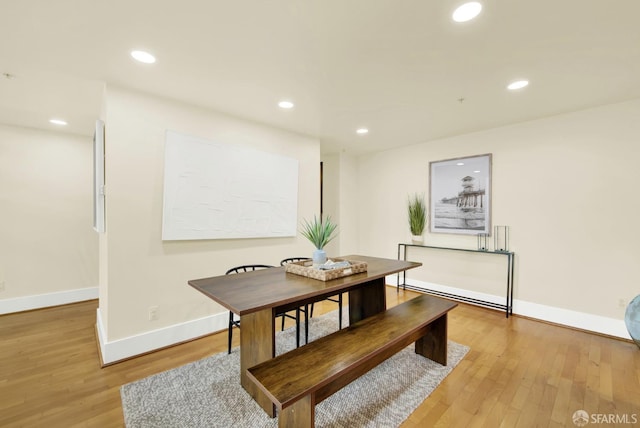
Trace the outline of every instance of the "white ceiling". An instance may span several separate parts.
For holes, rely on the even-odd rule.
[[[48,123],[49,117],[62,117],[70,123],[63,131],[92,136],[105,83],[163,96],[319,138],[324,152],[344,150],[356,154],[435,139],[640,97],[640,0],[482,0],[484,10],[476,20],[462,24],[453,23],[451,13],[462,0],[106,0],[0,0],[0,72],[14,75],[11,79],[0,76],[0,123],[45,129],[62,129]],[[134,62],[128,54],[133,49],[147,49],[159,59],[153,66]],[[518,78],[530,79],[530,86],[517,92],[508,92],[504,86]],[[285,98],[296,102],[293,111],[280,110],[275,103]],[[363,126],[370,129],[369,135],[359,136],[354,131]]]

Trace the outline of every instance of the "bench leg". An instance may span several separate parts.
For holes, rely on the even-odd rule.
[[[280,412],[278,424],[278,428],[314,428],[315,410],[315,405],[313,404],[311,395],[307,395],[292,405],[284,409]]]
[[[421,355],[445,366],[447,365],[447,312],[439,318],[435,320],[428,326],[428,330],[426,334],[415,342],[415,352]]]
[[[275,323],[273,311],[270,309],[266,309],[241,316],[241,322],[240,371],[240,376],[241,384],[244,388],[264,410],[271,417],[276,417],[275,406],[262,390],[253,382],[247,377],[247,370],[251,367],[275,357]]]

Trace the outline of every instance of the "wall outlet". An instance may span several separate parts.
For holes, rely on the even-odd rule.
[[[152,306],[148,308],[148,317],[149,321],[153,321],[158,319],[158,306]]]
[[[624,308],[626,307],[626,303],[625,299],[620,298],[618,303],[620,308]]]
[[[0,292],[6,291],[5,290],[5,282],[6,281],[2,280],[0,282]]]

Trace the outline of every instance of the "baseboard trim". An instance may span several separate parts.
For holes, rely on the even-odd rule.
[[[226,329],[228,321],[228,313],[224,312],[209,316],[119,339],[108,342],[99,307],[96,316],[96,329],[99,351],[103,367],[181,343],[189,341]],[[513,314],[533,319],[613,337],[631,340],[625,326],[624,321],[581,312],[518,300],[514,300]],[[504,296],[499,296],[474,292],[467,290],[415,280],[407,278],[407,284],[416,290],[429,289],[497,303],[504,303]],[[386,277],[387,284],[396,285],[396,274]]]
[[[513,304],[513,314],[525,317],[551,323],[565,326],[608,336],[630,340],[632,340],[626,328],[624,321],[607,317],[550,306],[514,299]],[[480,293],[453,287],[406,278],[406,283],[417,290],[434,290],[462,296],[468,298],[478,299],[501,304],[505,304],[505,297]],[[387,284],[397,285],[397,275],[391,275],[386,278]]]
[[[146,332],[116,340],[108,341],[101,315],[99,307],[96,316],[96,330],[102,367],[113,364],[181,343],[186,342],[226,329],[228,325],[228,312],[225,312]]]
[[[98,287],[90,287],[88,288],[76,289],[44,294],[5,299],[0,299],[0,315],[27,311],[68,304],[97,299],[99,294]]]

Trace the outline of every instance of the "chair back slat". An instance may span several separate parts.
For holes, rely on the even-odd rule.
[[[235,267],[228,270],[225,274],[225,275],[245,272],[253,271],[261,269],[265,269],[274,267],[275,266],[260,264],[255,264],[253,265],[244,265]]]
[[[301,261],[310,260],[312,260],[308,257],[291,257],[293,258],[288,258],[281,260],[280,265],[280,266],[284,266],[289,263]]]

